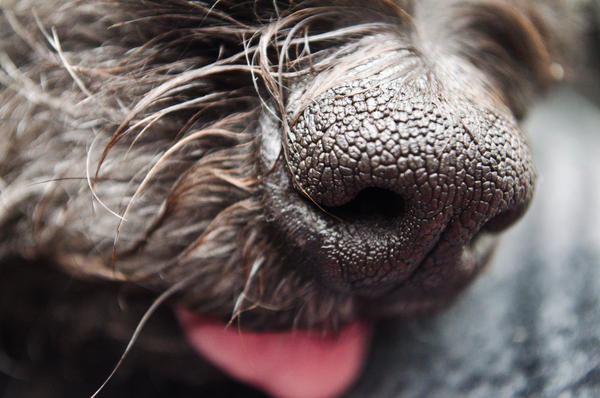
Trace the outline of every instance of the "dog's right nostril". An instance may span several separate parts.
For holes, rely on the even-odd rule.
[[[396,219],[401,217],[405,211],[405,202],[401,196],[389,190],[377,188],[366,188],[360,192],[355,198],[343,205],[332,207],[324,207],[327,212],[345,221],[389,219]]]

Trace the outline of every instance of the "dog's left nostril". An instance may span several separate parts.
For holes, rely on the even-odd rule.
[[[526,206],[521,206],[519,207],[506,210],[488,220],[481,228],[481,232],[485,232],[498,233],[503,231],[507,229],[511,226],[523,215],[526,210]]]
[[[405,202],[401,196],[389,190],[377,188],[366,188],[360,192],[356,197],[345,204],[338,206],[331,206],[323,208],[330,214],[348,222],[355,221],[386,219],[396,219],[401,217],[405,211]]]

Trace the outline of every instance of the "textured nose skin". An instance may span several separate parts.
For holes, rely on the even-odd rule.
[[[327,252],[328,263],[320,272],[326,274],[326,279],[343,280],[355,290],[380,284],[397,283],[407,278],[434,248],[438,249],[434,263],[460,262],[460,254],[480,229],[497,231],[506,227],[524,211],[532,195],[535,176],[529,151],[522,135],[511,116],[457,94],[446,95],[443,89],[434,89],[424,80],[403,81],[391,79],[377,80],[363,79],[340,85],[321,94],[298,116],[290,128],[286,142],[288,163],[296,189],[331,214],[336,214],[336,209],[364,209],[358,212],[344,211],[338,225],[331,228],[337,237],[334,243],[326,236],[319,250]],[[373,201],[386,195],[362,195],[375,189],[389,193],[385,204],[369,203],[366,207],[374,213],[370,216],[364,205],[352,206],[354,201]],[[385,207],[388,216],[382,216],[379,209]],[[397,204],[398,212],[389,210]],[[446,254],[439,251],[445,246]]]
[[[387,189],[402,196],[423,212],[442,210],[444,206],[466,204],[461,197],[472,194],[500,211],[524,205],[530,176],[530,159],[516,126],[492,113],[487,113],[466,102],[448,103],[432,98],[415,84],[407,86],[397,82],[390,82],[371,89],[364,87],[366,82],[355,82],[349,85],[335,88],[322,95],[303,112],[289,134],[290,165],[297,183],[314,201],[323,206],[339,206],[349,202],[361,191],[370,187]]]

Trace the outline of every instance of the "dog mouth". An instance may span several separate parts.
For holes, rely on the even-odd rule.
[[[370,342],[373,318],[392,314],[412,312],[424,312],[447,304],[447,300],[432,297],[415,299],[415,291],[409,286],[393,289],[385,295],[361,300],[363,313],[368,315],[346,323],[334,332],[317,329],[308,330],[267,331],[259,332],[242,329],[235,323],[228,325],[221,321],[184,309],[176,310],[181,327],[191,347],[200,355],[231,377],[262,390],[275,397],[288,398],[313,398],[338,396],[351,387],[358,377],[363,367]],[[463,267],[479,267],[488,261],[497,241],[495,234],[485,231],[479,232],[462,253],[461,263]]]
[[[495,246],[496,235],[484,228],[465,246],[453,251],[447,249],[444,243],[448,239],[443,232],[440,238],[405,277],[403,284],[395,282],[386,287],[380,280],[378,293],[354,287],[355,291],[342,293],[352,298],[357,308],[352,317],[343,321],[333,332],[318,328],[257,331],[239,328],[236,321],[230,324],[187,310],[177,310],[178,318],[189,343],[197,353],[231,377],[262,390],[275,397],[291,398],[332,397],[338,396],[351,387],[360,374],[368,350],[373,322],[378,318],[401,314],[410,315],[424,313],[448,305],[450,294],[466,283],[477,269],[487,262]],[[319,209],[308,201],[296,196],[294,220],[296,231],[303,230],[304,239],[296,239],[302,254],[292,266],[320,270],[339,258],[327,251],[328,245],[318,241],[319,236],[335,236],[344,245],[350,246],[362,232],[365,246],[379,241],[383,248],[381,256],[365,256],[354,245],[355,261],[365,261],[365,267],[382,267],[391,262],[388,250],[398,244],[392,237],[386,239],[390,230],[396,230],[405,214],[405,208],[397,205],[403,201],[396,195],[374,189],[360,194],[355,201],[343,206]],[[464,269],[463,275],[458,282],[452,282],[452,277],[440,277],[434,281],[427,273],[429,262],[438,256],[448,256],[448,274],[459,275],[458,269]],[[421,287],[428,283],[435,286],[431,292]],[[378,204],[375,213],[372,205],[374,198]],[[353,216],[350,226],[343,221]],[[278,214],[288,214],[275,209]]]
[[[196,351],[230,376],[263,390],[275,397],[288,398],[303,398],[334,397],[344,392],[356,379],[362,367],[369,341],[370,327],[367,323],[355,322],[347,325],[333,335],[318,331],[263,332],[259,333],[239,330],[233,325],[229,327],[222,323],[185,310],[179,310],[177,314],[188,341]]]

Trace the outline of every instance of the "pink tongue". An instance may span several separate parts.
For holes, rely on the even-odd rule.
[[[222,324],[180,309],[178,315],[189,340],[194,348],[220,368],[237,379],[262,389],[275,397],[286,398],[318,398],[333,397],[342,393],[353,383],[361,368],[369,339],[370,331],[368,326],[358,323],[347,326],[335,337],[324,337],[316,332],[299,331],[280,333],[260,333],[240,332],[234,327],[227,328]]]

